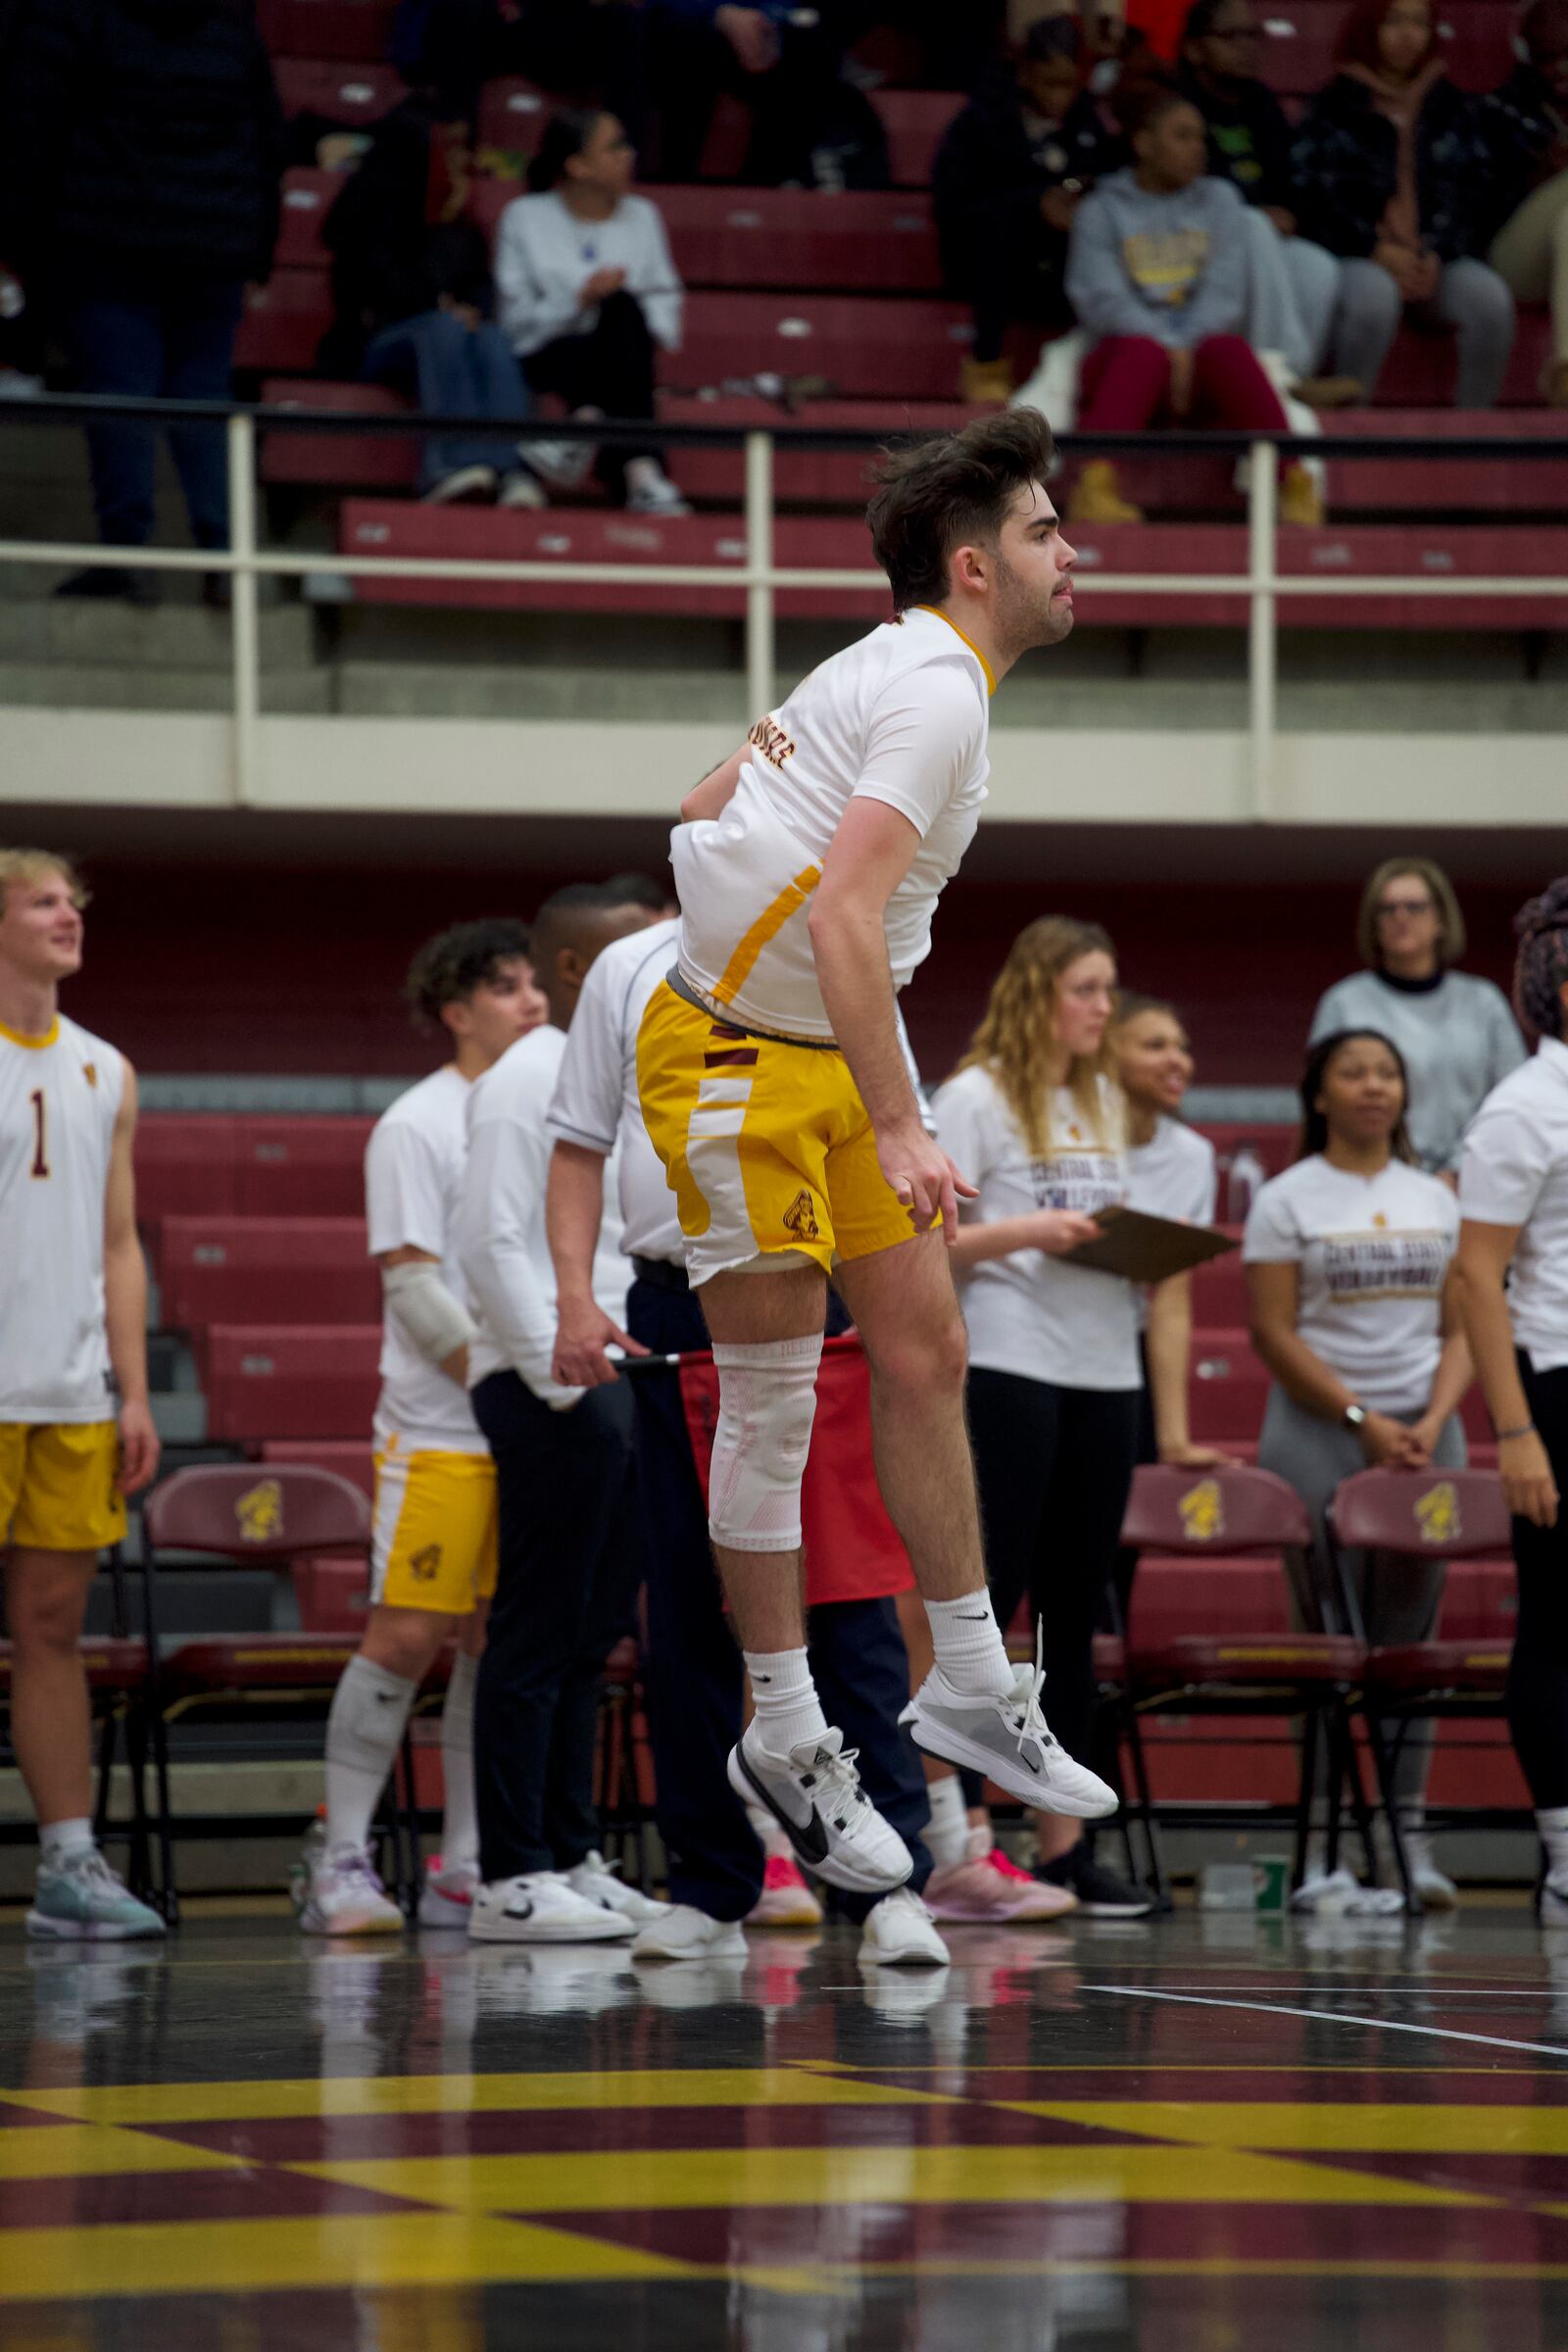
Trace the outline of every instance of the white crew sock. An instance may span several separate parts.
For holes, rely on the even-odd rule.
[[[366,1846],[380,1794],[394,1763],[417,1686],[357,1654],[351,1659],[340,1680],[329,1710],[325,1742],[326,1842],[329,1851],[341,1845]]]
[[[968,1827],[961,1784],[956,1774],[928,1784],[927,1790],[931,1816],[924,1832],[924,1838],[936,1869],[946,1869],[965,1860]]]
[[[779,1856],[792,1856],[793,1850],[787,1836],[775,1819],[759,1806],[748,1804],[746,1810],[748,1821],[762,1849],[765,1858],[770,1860]]]
[[[40,1861],[51,1867],[58,1867],[75,1855],[91,1849],[95,1843],[91,1820],[85,1816],[59,1820],[39,1830]]]
[[[445,1870],[478,1863],[478,1838],[474,1778],[472,1723],[478,1658],[460,1651],[454,1662],[443,1708],[441,1741],[444,1792],[442,1859]]]
[[[1555,1892],[1568,1895],[1568,1807],[1536,1809],[1536,1821],[1546,1858],[1546,1878]]]
[[[770,1755],[783,1761],[796,1744],[822,1737],[828,1728],[813,1684],[806,1647],[770,1653],[743,1652],[753,1690],[755,1717],[749,1736]]]
[[[968,1695],[1004,1694],[1012,1689],[1014,1674],[996,1619],[989,1592],[983,1589],[951,1601],[926,1601],[925,1606],[933,1641],[936,1664],[944,1680],[955,1691]]]

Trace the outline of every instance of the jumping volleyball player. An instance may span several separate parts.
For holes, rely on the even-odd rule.
[[[1061,1749],[1043,1718],[1039,1673],[1010,1666],[987,1589],[963,1402],[966,1344],[949,1262],[964,1182],[924,1127],[898,1036],[895,996],[928,953],[934,905],[974,835],[987,778],[988,697],[1024,652],[1061,642],[1072,629],[1072,564],[1045,484],[1053,444],[1043,417],[1018,410],[892,457],[867,513],[874,548],[892,583],[896,616],[821,665],[684,802],[671,852],[683,918],[675,967],[650,1000],[639,1037],[638,1079],[645,1119],[677,1200],[691,1283],[700,1290],[721,1386],[710,1494],[710,1533],[754,1690],[756,1717],[728,1759],[732,1786],[780,1820],[801,1858],[829,1883],[872,1893],[903,1885],[912,1865],[904,1841],[863,1797],[840,1730],[828,1727],[808,1665],[800,1569],[802,1477],[808,1448],[830,1271],[860,1333],[870,1364],[873,1444],[882,1494],[908,1551],[933,1630],[935,1665],[903,1716],[919,1746],[983,1774],[1024,1805],[1092,1818],[1114,1810],[1114,1792]]]

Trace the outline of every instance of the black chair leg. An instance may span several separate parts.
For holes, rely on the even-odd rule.
[[[1299,1782],[1292,1881],[1293,1888],[1299,1886],[1304,1879],[1310,1831],[1317,1759],[1321,1739],[1320,1711],[1316,1704],[1308,1702],[1304,1707],[1301,1721]]]
[[[112,1797],[112,1778],[118,1743],[118,1715],[112,1704],[105,1712],[100,1734],[97,1785],[93,1815],[93,1832],[95,1842],[101,1847],[109,1832]]]
[[[175,1877],[174,1845],[169,1763],[167,1719],[160,1708],[153,1716],[154,1778],[158,1811],[158,1837],[162,1899],[160,1908],[169,1927],[178,1926],[180,1908]]]
[[[1397,1760],[1408,1723],[1398,1725],[1393,1744],[1386,1743],[1384,1721],[1363,1704],[1363,1715],[1374,1760],[1382,1811],[1387,1824],[1396,1871],[1408,1915],[1418,1915],[1424,1907],[1413,1884],[1399,1821],[1396,1785]]]
[[[1121,1732],[1127,1753],[1135,1796],[1135,1808],[1143,1830],[1148,1861],[1148,1882],[1162,1910],[1171,1908],[1170,1886],[1164,1871],[1159,1835],[1136,1706],[1130,1692],[1123,1692],[1120,1704]]]

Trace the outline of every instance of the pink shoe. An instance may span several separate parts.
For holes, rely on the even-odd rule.
[[[970,1854],[964,1859],[934,1872],[923,1890],[923,1898],[932,1915],[940,1921],[997,1925],[1009,1924],[1016,1915],[1016,1899],[1012,1887],[992,1869],[989,1855]]]
[[[746,1919],[745,1926],[760,1928],[813,1927],[822,1925],[823,1910],[792,1857],[787,1854],[778,1854],[766,1857],[762,1896]]]
[[[1019,1922],[1058,1918],[1078,1908],[1078,1898],[1069,1888],[1037,1881],[1017,1865],[999,1847],[993,1846],[984,1862],[1011,1892],[1016,1906],[1009,1916]]]

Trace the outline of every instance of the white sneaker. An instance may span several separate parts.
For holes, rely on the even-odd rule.
[[[447,1867],[439,1856],[433,1856],[427,1865],[416,1916],[420,1928],[467,1932],[474,1894],[481,1883],[477,1863],[460,1862]]]
[[[1568,1886],[1556,1886],[1549,1879],[1544,1882],[1538,1896],[1538,1915],[1541,1926],[1560,1929],[1568,1926]]]
[[[693,509],[654,459],[643,458],[630,461],[625,470],[627,512],[634,514],[674,517],[689,515]]]
[[[982,1774],[1006,1794],[1030,1808],[1080,1818],[1102,1818],[1117,1810],[1117,1795],[1102,1780],[1070,1757],[1048,1728],[1039,1700],[1045,1678],[1038,1638],[1035,1667],[1020,1666],[1008,1693],[976,1695],[956,1691],[935,1666],[900,1717],[920,1748]]]
[[[163,1917],[127,1889],[93,1844],[74,1850],[57,1861],[38,1860],[33,1903],[24,1921],[28,1936],[67,1941],[122,1941],[163,1936],[167,1931]]]
[[[503,510],[540,511],[549,504],[545,484],[526,468],[520,467],[503,476],[498,495],[498,504]]]
[[[494,468],[486,465],[472,465],[458,469],[437,481],[430,489],[422,494],[422,502],[434,505],[483,503],[495,495],[498,477]]]
[[[881,1893],[904,1884],[914,1866],[906,1845],[861,1794],[855,1765],[858,1750],[844,1750],[842,1732],[836,1728],[793,1746],[786,1759],[774,1755],[759,1741],[755,1720],[728,1757],[729,1783],[744,1803],[760,1803],[787,1833],[799,1860],[824,1881],[850,1891]]]
[[[593,1850],[566,1875],[568,1884],[586,1900],[617,1913],[638,1928],[657,1921],[669,1911],[670,1906],[622,1882],[618,1875],[620,1864],[608,1864],[598,1850]]]
[[[1396,1888],[1363,1887],[1346,1868],[1340,1867],[1330,1874],[1319,1867],[1309,1869],[1300,1886],[1291,1894],[1291,1911],[1321,1917],[1376,1918],[1393,1916],[1404,1910],[1403,1892]]]
[[[923,1901],[905,1886],[879,1900],[865,1917],[858,1958],[861,1967],[874,1965],[945,1967],[951,1964],[951,1953],[936,1929],[932,1916]]]
[[[1429,1833],[1422,1831],[1405,1831],[1404,1838],[1405,1856],[1413,1889],[1425,1908],[1441,1910],[1456,1910],[1459,1906],[1459,1892],[1455,1884],[1436,1863]]]
[[[564,442],[532,441],[525,445],[528,467],[552,490],[567,493],[580,489],[593,468],[598,453],[597,445],[586,439]],[[588,407],[573,412],[571,421],[588,423],[603,420],[603,412],[596,408]]]
[[[641,1929],[631,1946],[632,1961],[657,1962],[744,1959],[749,1955],[746,1939],[739,1923],[719,1921],[690,1905],[656,1905],[659,1916]]]
[[[474,1891],[467,1930],[471,1940],[518,1943],[562,1943],[610,1941],[630,1937],[634,1924],[625,1917],[582,1896],[563,1874],[546,1870],[479,1886]]]
[[[303,1886],[297,1924],[304,1933],[333,1936],[365,1936],[402,1933],[405,1923],[401,1909],[387,1894],[371,1861],[368,1849],[342,1843],[312,1860]]]

